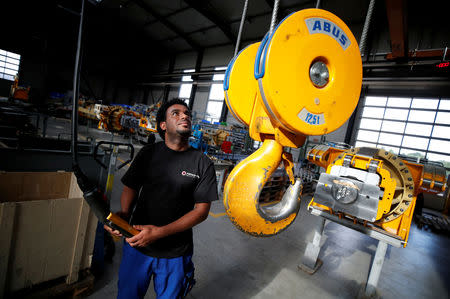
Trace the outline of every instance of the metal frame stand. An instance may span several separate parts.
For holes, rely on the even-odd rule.
[[[112,145],[109,162],[107,176],[107,180],[105,192],[106,197],[109,199],[111,198],[114,179],[116,168],[116,162],[118,157],[118,153],[119,147],[120,146]]]
[[[320,251],[320,243],[324,229],[325,225],[325,219],[321,217],[319,223],[316,228],[314,234],[313,241],[309,242],[305,250],[301,263],[298,267],[302,270],[311,275],[315,273],[320,267],[324,263],[318,258]]]
[[[371,298],[376,296],[376,289],[381,272],[385,257],[388,245],[387,243],[380,240],[378,243],[376,252],[372,264],[370,272],[365,290],[365,296]]]
[[[114,179],[115,172],[120,169],[124,166],[131,162],[134,156],[134,147],[132,143],[128,143],[114,142],[114,134],[111,134],[111,141],[99,141],[95,147],[94,154],[94,158],[102,167],[101,177],[103,177],[103,169],[107,169],[107,173],[106,184],[104,192],[107,198],[110,199],[111,197],[112,190]],[[119,155],[119,146],[125,146],[130,149],[130,156],[128,160],[116,167],[117,160]],[[102,149],[105,153],[101,162],[97,157],[98,149],[103,145],[109,145],[109,149]],[[108,167],[105,163],[106,156],[107,154],[109,158]]]
[[[393,235],[390,235],[376,228],[369,228],[356,224],[351,221],[344,218],[342,219],[337,216],[311,206],[307,208],[312,214],[320,217],[321,221],[316,227],[313,240],[307,246],[299,268],[311,275],[315,273],[322,264],[322,261],[318,258],[320,251],[320,242],[324,229],[325,221],[329,220],[358,231],[367,235],[379,241],[377,247],[368,278],[364,291],[361,290],[358,298],[377,298],[378,296],[376,290],[383,265],[388,245],[399,247],[404,246],[404,241],[398,237]]]

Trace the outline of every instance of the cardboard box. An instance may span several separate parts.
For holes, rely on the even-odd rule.
[[[0,176],[0,296],[50,280],[66,276],[66,283],[70,284],[77,281],[79,271],[90,267],[95,238],[95,232],[97,224],[96,218],[83,198],[73,173],[67,172],[2,172]]]

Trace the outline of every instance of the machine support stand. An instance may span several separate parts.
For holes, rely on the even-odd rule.
[[[386,242],[379,240],[377,248],[374,259],[372,263],[371,269],[365,290],[365,298],[374,298],[376,295],[376,289],[381,272],[387,249],[388,245]]]
[[[115,172],[116,170],[116,162],[118,157],[119,151],[119,146],[115,145],[111,145],[112,147],[109,161],[107,177],[107,181],[105,193],[106,197],[109,199],[111,198],[113,185]]]
[[[320,251],[320,243],[321,239],[324,229],[326,219],[321,217],[320,216],[320,220],[315,230],[313,240],[309,242],[305,250],[305,252],[300,264],[298,267],[302,270],[311,275],[315,273],[319,269],[323,262],[318,258]]]

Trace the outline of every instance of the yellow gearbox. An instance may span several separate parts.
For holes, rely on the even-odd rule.
[[[345,150],[320,145],[313,148],[308,154],[308,160],[327,169],[325,173],[321,173],[311,205],[334,214],[349,218],[363,226],[372,227],[376,226],[384,230],[385,234],[400,238],[406,247],[417,195],[421,192],[430,193],[444,192],[446,180],[444,167],[430,164],[424,165],[403,160],[396,155],[382,149],[361,147]]]

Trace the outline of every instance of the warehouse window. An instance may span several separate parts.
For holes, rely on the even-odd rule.
[[[213,80],[218,82],[211,84],[211,87],[205,115],[205,119],[213,123],[219,121],[224,101],[224,95],[223,86],[224,74],[213,74]],[[215,67],[215,71],[221,71],[226,69],[226,67]]]
[[[187,105],[189,105],[189,101],[192,87],[192,84],[188,83],[182,83],[180,87],[179,93],[178,97],[183,100],[184,100]],[[193,81],[191,77],[191,75],[184,75],[186,76],[182,76],[182,82],[191,82]],[[188,69],[183,71],[185,72],[183,73],[191,73],[195,71],[194,69]]]
[[[17,75],[19,68],[21,55],[10,52],[3,50],[0,49],[0,79],[4,79],[12,81],[14,81],[15,74],[16,75]]]
[[[381,148],[397,154],[407,155],[416,158],[425,158],[431,161],[438,161],[443,162],[446,167],[450,168],[450,99],[440,98],[417,98],[395,97],[377,97],[369,96],[365,98],[360,124],[357,132],[355,146],[358,147],[365,146]]]

